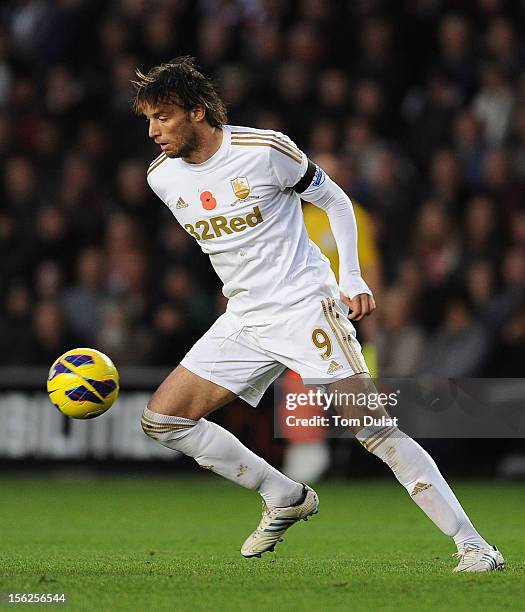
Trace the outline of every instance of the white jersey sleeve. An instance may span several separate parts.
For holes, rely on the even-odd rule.
[[[147,182],[149,186],[164,204],[168,205],[167,202],[168,195],[167,193],[166,184],[153,180],[153,171],[157,168],[164,162],[169,158],[163,153],[160,155],[150,163],[147,173]]]
[[[269,150],[269,157],[270,173],[276,184],[283,190],[292,187],[297,184],[306,172],[308,165],[308,161],[307,157],[295,144],[289,137],[279,132],[275,132],[275,137]]]
[[[316,166],[313,180],[308,187],[301,192],[301,197],[317,206],[326,212],[328,216],[333,235],[335,239],[339,256],[339,285],[342,293],[351,299],[360,294],[364,293],[372,295],[371,291],[361,276],[358,253],[357,230],[357,225],[351,201],[347,195],[320,167]]]

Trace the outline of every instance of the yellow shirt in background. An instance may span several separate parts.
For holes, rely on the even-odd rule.
[[[339,259],[336,242],[331,231],[328,215],[321,209],[310,203],[306,202],[303,208],[305,222],[309,236],[313,242],[317,244],[323,253],[329,259],[337,280],[339,269]],[[353,207],[356,219],[358,231],[358,254],[363,278],[367,276],[366,271],[369,267],[378,265],[379,255],[374,240],[372,221],[369,214],[365,211],[363,207],[353,201]]]

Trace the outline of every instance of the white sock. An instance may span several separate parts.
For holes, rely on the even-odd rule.
[[[386,427],[374,426],[362,429],[356,436],[365,448],[383,460],[392,470],[397,479],[407,490],[414,501],[438,527],[444,534],[452,536],[459,550],[468,543],[484,547],[489,545],[475,529],[453,492],[442,476],[433,459],[419,444],[395,427]]]
[[[232,434],[215,423],[202,419],[195,421],[173,416],[158,414],[146,408],[141,421],[144,432],[165,446],[191,457],[202,467],[210,470],[246,488],[258,491],[269,508],[289,506],[299,501],[303,493],[302,485],[290,479],[247,448]]]

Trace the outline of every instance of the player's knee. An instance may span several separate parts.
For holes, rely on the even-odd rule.
[[[162,410],[161,403],[157,398],[157,394],[155,393],[149,400],[147,406],[147,410],[148,410],[155,413],[162,413]]]
[[[179,400],[171,400],[166,406],[166,398],[156,393],[149,400],[147,407],[151,412],[159,414],[168,414],[170,416],[193,420],[197,421],[208,414],[211,410],[205,398],[200,398],[196,397],[188,398],[183,402]]]
[[[162,392],[160,387],[152,396],[148,403],[148,410],[161,414],[167,414],[185,419],[190,419],[197,421],[213,410],[213,407],[210,408],[211,398],[202,395],[197,393],[190,394],[186,393],[179,397],[175,397]]]
[[[184,406],[179,406],[177,402],[172,401],[169,406],[165,406],[166,402],[165,398],[161,398],[156,392],[150,399],[147,405],[147,409],[152,412],[158,414],[163,414],[167,413],[166,408],[168,408],[168,414],[171,416],[175,416],[184,418],[188,418],[185,413]]]

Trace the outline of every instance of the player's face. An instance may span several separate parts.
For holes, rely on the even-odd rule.
[[[149,124],[149,135],[169,158],[190,157],[192,153],[198,146],[198,139],[196,126],[192,119],[191,111],[188,111],[176,105],[165,105],[157,108],[147,107],[144,112]]]

